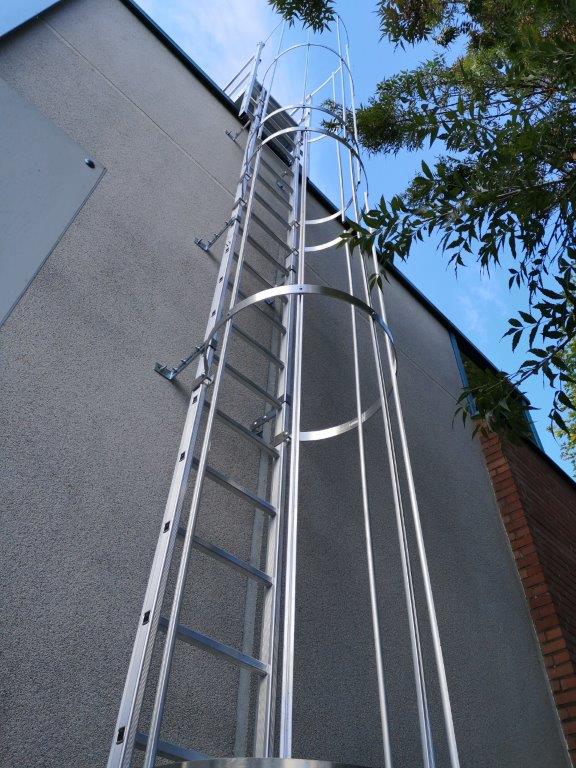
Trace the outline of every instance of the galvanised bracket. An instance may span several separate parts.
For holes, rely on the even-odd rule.
[[[264,425],[275,418],[277,414],[277,409],[271,409],[271,410],[261,417],[260,417],[253,422],[250,428],[251,431],[256,434],[261,434],[263,429]]]
[[[215,350],[217,347],[217,343],[213,338],[207,342],[196,347],[193,353],[187,357],[182,359],[180,364],[176,367],[172,368],[160,363],[155,364],[154,370],[165,378],[170,381],[174,380],[179,374],[183,370],[191,363],[201,355],[204,357],[205,368],[208,369],[208,363],[206,355],[209,348]],[[210,378],[205,372],[195,380],[192,387],[196,389],[199,383],[203,383],[200,379],[204,380]]]
[[[291,433],[285,430],[275,435],[272,441],[272,446],[276,447],[284,442],[289,443],[291,439]]]
[[[210,249],[214,244],[228,229],[231,226],[239,219],[235,216],[228,220],[227,220],[221,230],[213,234],[212,238],[206,242],[201,238],[195,238],[194,243],[204,251],[208,253]]]

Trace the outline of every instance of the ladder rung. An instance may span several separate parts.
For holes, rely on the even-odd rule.
[[[269,253],[252,235],[248,235],[247,239],[251,246],[255,248],[258,252],[285,275],[288,274],[288,269],[280,262]]]
[[[259,304],[253,304],[252,307],[261,313],[261,315],[274,325],[282,334],[285,334],[286,330],[285,326],[281,322],[279,313],[270,308],[270,311]],[[248,298],[248,294],[239,289],[238,291],[238,295],[242,300]],[[231,280],[229,280],[227,285],[232,286],[233,284]]]
[[[276,513],[276,508],[269,502],[256,494],[230,477],[210,466],[206,464],[206,476],[239,497],[266,512],[273,517]],[[196,470],[198,466],[198,459],[194,456],[192,464]]]
[[[290,227],[289,222],[268,203],[258,192],[254,192],[254,196],[262,206],[265,209],[272,215],[287,229]]]
[[[252,213],[252,218],[258,225],[278,246],[282,248],[287,252],[292,252],[290,246],[269,227],[256,213]]]
[[[267,288],[272,288],[276,286],[268,280],[250,264],[248,262],[244,261],[243,265],[244,269],[257,279],[263,285]],[[281,297],[286,301],[286,297]],[[237,259],[237,253],[236,256]]]
[[[281,400],[277,398],[244,374],[239,371],[229,363],[225,363],[226,370],[238,381],[259,396],[266,400],[277,409],[280,410],[283,404]],[[214,360],[219,363],[219,356],[214,353]]]
[[[267,180],[260,176],[257,181],[267,188],[267,190],[283,204],[290,208],[290,200],[281,193],[280,188],[276,185],[270,184]],[[287,183],[282,182],[284,187],[290,187]]]
[[[267,452],[271,457],[276,458],[279,456],[277,449],[229,415],[219,409],[217,409],[215,413],[217,418],[234,430],[242,436],[251,441],[259,448]],[[205,399],[205,407],[210,408],[210,402]]]
[[[158,741],[157,755],[167,758],[173,758],[183,760],[204,760],[209,758],[205,754],[194,750],[187,749],[173,743],[166,741]],[[148,742],[148,735],[142,732],[136,732],[135,747],[140,750],[145,750]]]
[[[279,173],[262,155],[261,160],[261,164],[268,170],[279,178],[286,175],[293,176],[293,172],[291,168],[287,167],[285,172]]]
[[[213,558],[223,562],[238,571],[267,587],[272,586],[273,580],[268,574],[242,559],[225,549],[211,543],[197,536],[193,536],[193,544],[194,548]],[[181,537],[185,537],[186,529],[184,526],[179,526],[177,534]]]
[[[177,624],[177,634],[180,639],[191,644],[204,649],[211,653],[219,656],[223,656],[232,662],[240,666],[258,674],[264,676],[268,674],[268,666],[261,661],[243,653],[234,648],[200,632],[194,630],[182,624]],[[159,629],[166,631],[169,621],[164,617],[160,617],[159,624]]]
[[[267,288],[273,288],[277,286],[266,278],[248,262],[245,259],[243,262],[243,268],[252,275],[258,280]],[[289,299],[285,296],[278,297],[285,303]],[[237,260],[239,255],[235,252],[234,258]]]
[[[233,330],[248,343],[260,352],[268,357],[272,363],[274,363],[280,370],[284,368],[284,364],[282,360],[272,352],[265,346],[252,337],[237,325],[233,323]]]

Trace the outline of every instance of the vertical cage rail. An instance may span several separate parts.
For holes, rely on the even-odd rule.
[[[278,662],[279,618],[280,605],[279,586],[272,592],[268,592],[265,597],[262,621],[263,633],[261,640],[261,658],[270,666],[271,674],[259,682],[255,736],[255,757],[267,757],[273,755],[276,681],[276,666]],[[278,393],[285,392],[290,394],[289,402],[285,401],[276,421],[277,434],[289,434],[292,409],[294,364],[293,340],[295,301],[290,297],[283,309],[283,323],[287,330],[282,338],[280,355],[286,363],[278,382]],[[272,471],[271,492],[280,510],[284,510],[290,445],[283,440],[281,454]],[[305,177],[301,167],[302,157],[305,151],[303,145],[304,133],[299,131],[295,142],[292,170],[292,190],[290,196],[290,210],[295,213],[301,198],[300,183]],[[293,285],[297,282],[296,267],[298,259],[299,221],[296,215],[292,215],[288,238],[290,253],[287,264],[288,270],[288,285]],[[266,569],[279,574],[282,557],[282,520],[273,520],[273,546],[269,548],[266,558]]]

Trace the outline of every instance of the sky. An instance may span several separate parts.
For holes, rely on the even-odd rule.
[[[421,244],[399,268],[495,365],[511,373],[525,357],[520,346],[513,355],[508,339],[502,339],[508,319],[524,307],[524,294],[508,290],[506,269],[483,275],[473,261],[455,276],[432,239]],[[265,0],[137,0],[141,6],[191,57],[220,87],[226,85],[255,51],[258,42],[267,38],[280,20]],[[413,66],[434,53],[433,45],[427,44],[403,50],[380,38],[374,0],[339,0],[337,8],[349,32],[351,63],[358,103],[367,102],[379,80]],[[369,178],[372,200],[400,193],[420,166],[422,158],[430,165],[441,149],[432,148],[426,152],[365,156],[364,160]],[[526,384],[524,389],[532,404],[538,408],[532,415],[540,438],[547,453],[570,474],[572,468],[561,459],[559,444],[548,431],[548,413],[552,396],[549,387],[539,379]],[[294,104],[294,84],[302,82],[303,66],[301,62],[284,67],[275,87],[275,95],[284,105],[289,98]],[[329,165],[320,163],[310,171],[311,178],[335,201],[337,193],[327,170]],[[288,32],[283,44],[306,40],[306,33],[295,27]],[[277,45],[274,36],[265,50]],[[317,59],[314,66],[321,68],[325,61]]]

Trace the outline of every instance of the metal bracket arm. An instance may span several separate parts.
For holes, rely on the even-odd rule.
[[[251,431],[256,434],[261,434],[265,424],[274,419],[277,415],[277,409],[271,409],[271,410],[261,417],[260,417],[253,422],[250,428]]]
[[[211,339],[196,347],[194,351],[187,357],[182,359],[178,366],[172,368],[160,363],[155,364],[154,370],[165,378],[170,381],[174,380],[186,367],[201,355],[203,354],[206,371],[209,367],[206,355],[209,348],[214,350],[218,347],[215,339]],[[197,385],[198,379],[205,379],[209,378],[208,373],[204,373],[193,383]]]
[[[231,219],[227,220],[221,230],[213,234],[212,238],[206,242],[201,238],[195,238],[194,243],[204,251],[209,252],[211,248],[214,244],[227,230],[233,224],[238,220],[238,216],[233,216]]]

